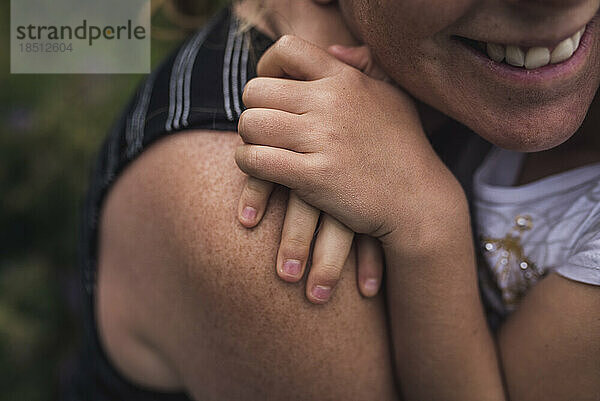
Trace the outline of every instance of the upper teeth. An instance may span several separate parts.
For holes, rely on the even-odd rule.
[[[534,47],[527,49],[523,49],[519,46],[495,44],[496,43],[487,43],[487,53],[490,58],[498,63],[504,60],[510,65],[518,67],[524,67],[527,69],[533,69],[545,66],[550,63],[554,64],[562,62],[570,58],[579,47],[581,38],[586,28],[584,27],[572,36],[562,41],[553,49],[545,47]]]

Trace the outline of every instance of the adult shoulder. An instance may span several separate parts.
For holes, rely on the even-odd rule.
[[[184,389],[200,399],[248,399],[289,399],[289,394],[297,394],[298,399],[322,398],[396,399],[382,297],[371,300],[362,299],[356,288],[354,260],[347,261],[344,275],[331,303],[323,307],[305,301],[302,284],[290,285],[277,279],[274,265],[285,208],[286,191],[279,189],[273,194],[264,220],[253,230],[244,229],[236,219],[236,204],[245,179],[232,158],[240,138],[233,132],[189,131],[161,139],[126,169],[108,195],[101,218],[98,289],[98,313],[101,338],[114,364],[129,378],[138,384],[163,389]]]

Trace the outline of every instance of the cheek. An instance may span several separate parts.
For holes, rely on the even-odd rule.
[[[357,37],[370,47],[379,64],[394,80],[407,89],[413,85],[403,85],[408,82],[421,80],[423,72],[428,76],[442,75],[440,59],[451,60],[453,56],[445,48],[446,36],[443,32],[472,9],[477,0],[340,0],[339,4],[346,21]]]
[[[406,40],[431,37],[454,23],[468,12],[477,0],[344,0],[340,0],[340,6],[343,13],[355,32],[368,44],[387,42],[392,38],[402,38]]]

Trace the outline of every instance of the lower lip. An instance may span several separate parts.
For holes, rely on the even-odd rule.
[[[554,81],[568,79],[574,76],[578,75],[586,61],[592,47],[596,26],[596,19],[599,17],[595,17],[587,26],[585,31],[581,38],[579,47],[573,55],[567,60],[561,63],[555,64],[550,64],[536,69],[528,70],[524,68],[514,67],[508,64],[495,62],[482,53],[471,47],[461,42],[461,45],[468,49],[475,57],[478,63],[482,65],[496,76],[502,79],[517,82],[523,85],[532,84],[544,84]]]

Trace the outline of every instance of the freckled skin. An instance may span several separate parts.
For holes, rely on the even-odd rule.
[[[233,155],[240,138],[234,133],[189,132],[166,138],[146,151],[118,180],[105,205],[101,226],[98,307],[100,331],[109,354],[117,367],[135,382],[155,388],[170,389],[185,388],[200,400],[246,399],[251,400],[341,400],[396,400],[383,298],[365,299],[360,296],[356,286],[356,268],[354,259],[347,260],[342,278],[330,303],[324,306],[310,304],[305,297],[303,284],[286,284],[276,276],[274,265],[287,196],[285,191],[279,190],[273,195],[263,222],[253,230],[244,229],[236,219],[237,199],[245,178],[235,164]]]

